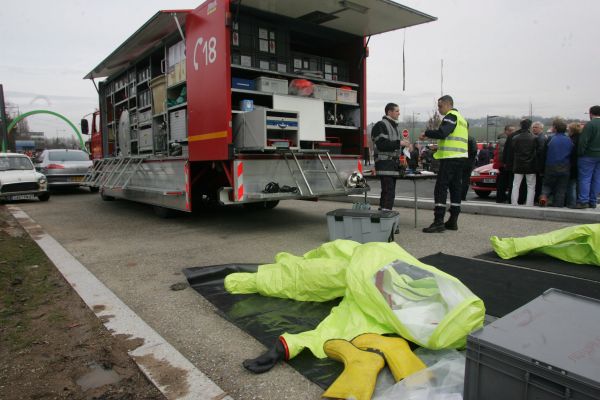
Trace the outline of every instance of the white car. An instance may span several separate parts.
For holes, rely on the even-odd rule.
[[[50,197],[48,190],[47,180],[44,175],[36,171],[32,161],[26,155],[14,153],[0,153],[0,201],[7,200],[11,200],[32,199],[36,197],[41,201],[47,201]]]

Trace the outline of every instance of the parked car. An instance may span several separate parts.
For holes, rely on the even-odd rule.
[[[16,153],[0,153],[0,201],[5,200],[14,200],[29,199],[37,197],[41,201],[47,201],[50,197],[48,190],[46,177],[42,174],[37,172],[30,158],[25,155]]]
[[[49,187],[62,187],[69,186],[73,187],[80,186],[86,174],[92,167],[93,163],[90,159],[89,154],[81,150],[65,149],[46,149],[36,159],[36,169],[46,175]],[[98,187],[89,187],[92,192],[98,192]]]
[[[499,171],[493,168],[493,162],[474,169],[471,174],[470,181],[471,187],[476,194],[480,197],[487,198],[491,193],[496,191],[496,186],[497,176]]]

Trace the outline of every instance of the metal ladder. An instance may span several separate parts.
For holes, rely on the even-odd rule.
[[[82,184],[88,186],[103,187],[111,189],[119,188],[124,189],[135,174],[143,162],[145,157],[116,157],[103,159],[96,163],[90,171],[85,176]]]
[[[299,172],[310,195],[315,195],[307,179],[307,174],[325,174],[334,192],[340,191],[340,186],[345,193],[345,185],[337,170],[333,161],[332,160],[328,151],[319,150],[296,152],[292,150],[281,152],[292,177],[298,188],[301,195],[304,195],[302,188],[296,176]],[[308,170],[303,169],[296,155],[297,153],[312,154],[316,154],[323,169]],[[340,185],[337,188],[331,175],[335,175]],[[292,167],[292,159],[296,167],[296,171]],[[327,168],[329,164],[331,170]],[[291,160],[288,156],[292,156]]]

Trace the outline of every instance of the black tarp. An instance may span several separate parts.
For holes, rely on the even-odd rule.
[[[475,258],[495,262],[517,266],[549,272],[572,276],[600,282],[600,266],[583,264],[574,264],[540,253],[532,252],[528,254],[509,259],[502,259],[493,251],[476,256]]]
[[[280,334],[285,332],[296,333],[312,329],[330,313],[331,308],[338,304],[339,300],[324,303],[304,302],[259,296],[255,294],[247,295],[231,295],[224,290],[223,281],[228,274],[235,272],[256,272],[257,264],[228,264],[215,266],[184,269],[184,273],[193,288],[216,307],[220,315],[254,337],[267,347],[271,347]],[[487,314],[500,317],[527,303],[551,287],[600,299],[600,283],[581,278],[467,258],[459,257],[438,253],[420,260],[456,277],[460,280],[485,302]],[[342,364],[328,359],[319,360],[306,349],[297,357],[289,361],[290,365],[311,380],[323,388],[327,388],[342,370]],[[260,354],[248,354],[248,358],[252,358]]]

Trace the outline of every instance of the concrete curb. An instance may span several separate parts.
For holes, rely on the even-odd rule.
[[[565,208],[513,206],[508,204],[500,204],[475,201],[472,200],[461,203],[461,211],[465,213],[517,218],[544,220],[564,222],[595,223],[600,223],[600,212],[590,209],[578,210]],[[410,197],[396,197],[393,205],[397,207],[414,208],[414,198]],[[331,200],[342,202],[356,203],[364,201],[364,195],[351,195],[347,197],[331,198]],[[434,206],[433,199],[423,198],[417,200],[417,207],[420,209],[433,210]],[[372,205],[378,205],[379,200],[379,196],[367,196],[367,201]]]
[[[113,335],[126,335],[127,338],[143,340],[143,344],[130,352],[129,354],[149,380],[160,390],[167,399],[188,400],[234,400],[198,369],[145,322],[64,248],[23,211],[19,207],[8,205],[7,208],[24,229],[46,254],[71,286]]]

